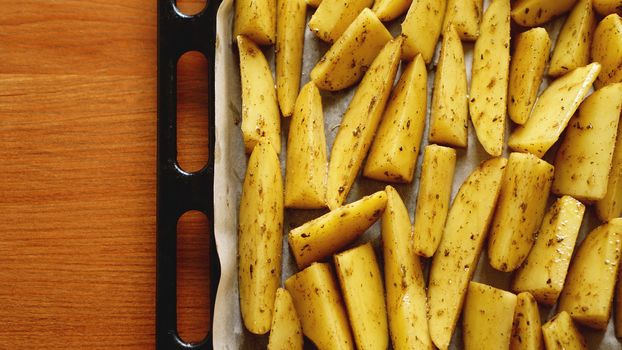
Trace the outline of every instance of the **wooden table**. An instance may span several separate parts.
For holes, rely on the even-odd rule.
[[[0,193],[0,350],[27,347],[50,349],[147,349],[154,345],[156,97],[156,0],[45,0],[0,1]],[[179,292],[180,333],[186,341],[199,341],[209,327],[205,224],[195,215],[180,225]],[[205,62],[194,54],[183,58],[181,71],[180,161],[185,168],[200,168],[206,158],[205,87]],[[179,5],[185,11],[202,6],[201,0],[187,1]]]

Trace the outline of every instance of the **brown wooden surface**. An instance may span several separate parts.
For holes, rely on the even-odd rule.
[[[35,348],[56,349],[153,349],[154,337],[156,98],[156,0],[20,0],[0,0],[0,200],[0,349]],[[184,338],[189,341],[201,339],[207,323],[206,299],[205,242],[199,215],[189,215],[190,219],[178,225],[184,232],[179,241],[184,247],[180,253],[181,300],[178,306]],[[185,91],[181,93],[184,129],[180,132],[184,167],[199,169],[206,155],[204,105],[204,62],[190,55],[185,61],[191,62],[180,71]]]

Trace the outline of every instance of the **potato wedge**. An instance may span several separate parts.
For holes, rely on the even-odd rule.
[[[275,305],[267,349],[270,350],[303,350],[303,338],[301,324],[296,312],[291,295],[286,289],[280,288],[276,291]]]
[[[408,64],[395,88],[384,112],[377,134],[371,147],[363,173],[367,177],[376,180],[390,182],[411,182],[413,177],[425,125],[427,110],[427,69],[422,57],[418,55],[415,60]]]
[[[387,349],[389,344],[386,307],[381,273],[371,243],[368,243],[335,255],[334,260],[338,278],[344,297],[357,349]]]
[[[257,145],[250,156],[241,194],[239,214],[238,249],[238,276],[241,312],[244,324],[249,331],[256,334],[265,334],[270,328],[272,320],[276,291],[279,287],[281,276],[282,243],[283,227],[283,188],[281,176],[279,159],[270,142],[262,139]]]
[[[546,213],[539,231],[537,240],[524,263],[515,274],[511,288],[515,293],[526,292],[531,293],[539,303],[551,306],[555,304],[563,288],[566,277],[585,210],[585,206],[580,202],[569,196],[564,196],[556,201]]]
[[[415,254],[426,257],[433,256],[441,240],[449,207],[456,162],[456,151],[452,148],[435,145],[427,145],[424,153],[415,214],[413,246]]]
[[[552,56],[548,73],[551,76],[560,76],[579,67],[587,65],[590,61],[590,47],[592,42],[592,38],[596,23],[596,19],[592,5],[592,0],[579,0],[568,17],[559,34]]]
[[[602,71],[595,82],[595,86],[599,88],[611,83],[622,82],[622,20],[619,14],[611,14],[601,21],[598,25],[595,31],[591,51],[591,56],[593,61],[598,62],[602,65]]]
[[[411,237],[412,233],[410,219],[407,209],[396,190],[388,185],[385,190],[387,194],[387,206],[382,218],[382,234],[386,296],[389,325],[392,343],[395,350],[421,349],[432,349],[433,346],[429,335],[427,317],[427,302],[425,280],[419,258],[412,252]]]
[[[238,36],[237,41],[240,54],[240,67],[242,94],[242,119],[241,126],[246,152],[250,154],[258,141],[264,137],[268,139],[279,155],[281,148],[280,123],[280,114],[271,70],[263,53],[251,40],[243,36]]]
[[[538,305],[534,297],[528,292],[517,294],[517,300],[514,317],[511,341],[509,350],[544,350],[544,345],[542,337],[541,324]]]
[[[531,250],[544,215],[554,173],[553,166],[531,154],[517,153],[511,153],[508,162],[502,183],[496,211],[493,219],[488,248],[488,254],[491,266],[497,270],[507,272],[516,270],[523,262]]]
[[[515,294],[505,291],[483,284],[470,281],[464,307],[463,328],[464,350],[474,349],[478,350],[483,349],[505,349],[509,348],[517,297]]]
[[[607,193],[604,198],[595,203],[596,212],[601,221],[605,222],[618,217],[622,217],[622,134],[622,123],[618,123],[618,129],[617,140],[615,146],[611,169],[609,175],[609,179],[607,187]]]
[[[529,119],[525,125],[517,127],[508,139],[508,145],[512,150],[531,153],[542,158],[551,146],[556,142],[580,104],[589,92],[592,84],[598,75],[601,67],[599,63],[594,62],[587,66],[576,69],[553,82],[538,99]]]
[[[277,27],[276,56],[276,71],[277,93],[278,100],[282,115],[288,117],[292,115],[300,87],[300,81],[302,66],[302,60],[304,41],[304,35],[306,19],[306,4],[305,0],[277,0]]]
[[[413,60],[418,54],[422,55],[426,63],[431,62],[442,27],[446,6],[446,0],[413,0],[402,25],[402,34],[405,38],[402,58],[406,60]]]
[[[324,129],[324,120],[321,96],[316,86],[311,82],[304,86],[296,102],[296,107],[291,122],[288,137],[284,203],[286,208],[315,209],[326,207],[326,189],[327,153]]]
[[[614,328],[616,337],[622,338],[622,279],[622,269],[619,269],[618,275],[618,279],[616,285],[615,309],[614,312],[614,324],[615,324]]]
[[[622,83],[607,85],[589,96],[580,106],[579,113],[570,120],[564,139],[556,155],[555,166],[555,177],[552,188],[553,192],[559,195],[570,195],[580,200],[589,201],[603,199],[607,192],[608,181],[611,168],[622,106]]]
[[[336,41],[312,70],[309,76],[321,90],[336,91],[355,85],[362,77],[387,42],[391,40],[392,36],[372,11],[365,8],[341,37]]]
[[[330,209],[335,209],[343,204],[359,171],[363,161],[371,145],[392,88],[399,64],[402,40],[399,38],[388,43],[375,60],[356,91],[343,117],[332,147],[329,164],[327,191],[327,204]]]
[[[493,158],[482,163],[465,181],[458,192],[449,212],[444,231],[443,237],[431,264],[428,290],[429,322],[430,335],[435,345],[441,349],[447,349],[461,311],[468,284],[475,271],[494,211],[499,193],[502,179],[507,160],[503,158]]]
[[[594,8],[599,14],[603,16],[607,16],[616,12],[618,15],[622,15],[622,0],[593,0],[593,4]]]
[[[380,191],[350,204],[338,208],[302,225],[290,231],[288,238],[289,244],[297,264],[300,269],[307,267],[312,263],[336,253],[352,242],[379,219],[386,206],[387,197],[385,191]]]
[[[391,21],[397,18],[406,12],[411,4],[413,0],[376,0],[372,9],[376,14],[380,20],[384,22]]]
[[[443,35],[440,56],[435,76],[429,131],[429,142],[459,147],[466,147],[468,142],[468,113],[466,68],[465,66],[463,46],[454,27],[450,25]]]
[[[509,96],[508,113],[510,117],[516,124],[523,125],[528,120],[537,98],[538,91],[542,81],[544,71],[548,61],[551,43],[547,32],[544,28],[538,27],[522,33],[518,36],[511,62],[509,84]]]
[[[510,5],[509,0],[493,0],[484,14],[481,27],[481,33],[476,42],[474,47],[469,107],[471,117],[478,139],[487,153],[493,156],[500,156],[503,152],[507,103],[510,53]]]
[[[568,312],[562,311],[542,326],[542,331],[545,344],[547,350],[588,350],[587,344],[583,336],[579,330],[575,325]]]
[[[604,330],[607,326],[611,312],[613,298],[622,246],[622,218],[617,218],[593,230],[580,245],[575,256],[572,261],[560,299],[557,310],[568,312],[574,320],[589,327]]]
[[[322,0],[319,4],[316,11],[311,18],[308,25],[312,32],[320,39],[333,44],[340,37],[363,10],[372,6],[374,0]]]
[[[302,271],[288,278],[285,282],[285,287],[291,295],[296,311],[301,323],[303,333],[321,350],[348,350],[355,349],[346,312],[338,287],[329,264],[325,263],[315,263]]]
[[[235,4],[234,37],[243,36],[247,37],[257,44],[262,45],[271,45],[275,43],[276,39],[276,14],[277,0],[237,0]]]
[[[483,0],[447,0],[447,9],[445,15],[443,27],[443,33],[447,32],[449,26],[453,25],[461,39],[465,41],[474,41],[478,38],[483,6]]]
[[[511,15],[513,20],[518,24],[527,27],[534,27],[545,23],[557,16],[571,10],[577,0],[557,0],[553,1],[549,0],[518,0],[514,2]]]

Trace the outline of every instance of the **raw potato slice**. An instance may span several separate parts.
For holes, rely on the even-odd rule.
[[[435,145],[429,145],[425,147],[415,213],[414,234],[413,242],[415,253],[420,256],[429,257],[433,256],[441,240],[449,207],[456,162],[456,151],[451,148]]]
[[[303,350],[303,339],[301,325],[295,310],[292,298],[289,292],[283,288],[279,288],[276,293],[275,305],[267,350]]]
[[[472,349],[476,350],[485,349],[508,349],[512,332],[513,321],[517,300],[517,296],[513,294],[487,285],[474,282],[470,282],[464,308],[463,328],[464,350]]]
[[[595,30],[594,35],[591,52],[592,61],[599,62],[602,66],[602,71],[595,83],[595,87],[599,88],[611,83],[622,82],[622,20],[619,14],[611,14],[601,21]]]
[[[306,19],[306,5],[305,0],[277,0],[277,30],[276,55],[276,71],[277,93],[279,104],[283,116],[288,117],[292,115],[294,107],[300,86],[300,82],[304,41],[304,35]]]
[[[475,271],[497,200],[503,175],[507,160],[503,158],[493,158],[482,163],[465,181],[458,192],[449,212],[442,240],[434,257],[430,270],[428,293],[430,335],[435,345],[441,349],[447,349],[449,345],[461,311],[468,284]]]
[[[601,221],[605,222],[618,217],[622,217],[622,123],[618,123],[618,130],[617,139],[614,151],[611,170],[610,170],[606,196],[602,199],[596,202],[596,212]]]
[[[453,25],[461,39],[465,41],[474,41],[478,38],[483,6],[483,0],[447,0],[447,8],[444,21],[443,32],[447,32],[449,26]]]
[[[468,113],[466,69],[462,44],[454,27],[450,26],[444,33],[439,61],[436,69],[430,119],[429,136],[429,142],[461,147],[466,147],[468,140]]]
[[[512,335],[510,346],[510,350],[544,350],[544,346],[542,336],[540,316],[537,302],[530,293],[525,292],[518,294],[514,317]]]
[[[617,13],[618,15],[622,15],[622,0],[593,0],[593,4],[594,8],[600,15],[605,16],[609,15],[613,13]]]
[[[250,154],[258,141],[264,137],[270,141],[278,155],[281,149],[280,122],[280,115],[274,83],[270,67],[262,51],[250,40],[243,36],[238,36],[237,41],[240,54],[240,66],[242,97],[242,121],[241,126],[246,152]]]
[[[530,292],[538,302],[551,306],[555,304],[563,288],[566,277],[585,210],[585,206],[580,202],[569,196],[564,196],[556,201],[547,212],[543,220],[534,246],[524,263],[516,273],[512,285],[512,291],[517,292]]]
[[[348,205],[336,209],[297,228],[290,231],[288,239],[292,252],[299,268],[304,268],[314,262],[329,256],[341,250],[357,238],[378,220],[385,209],[387,198],[385,191],[380,191]]]
[[[427,109],[427,69],[422,57],[418,55],[416,59],[408,65],[393,92],[387,106],[376,136],[370,150],[364,170],[364,176],[381,181],[392,182],[411,182],[413,177],[425,125]]]
[[[316,263],[285,280],[285,286],[292,297],[296,311],[302,326],[303,333],[321,350],[348,350],[355,349],[344,305],[336,282],[329,265],[325,263]]]
[[[406,12],[411,4],[413,0],[376,0],[372,9],[376,14],[380,20],[384,22],[391,21],[397,18]]]
[[[288,136],[285,187],[285,207],[290,208],[313,209],[324,208],[326,204],[326,188],[327,154],[324,130],[324,120],[321,96],[316,86],[311,82],[304,86],[296,102],[295,110],[291,122]]]
[[[329,165],[327,191],[327,204],[330,209],[335,209],[343,204],[354,182],[372,142],[390,94],[400,61],[400,56],[402,40],[399,38],[388,43],[375,60],[355,93],[343,117],[332,147]]]
[[[562,311],[542,326],[542,330],[543,336],[547,350],[588,350],[587,344],[583,336],[575,325],[568,312]]]
[[[269,141],[262,140],[257,145],[250,156],[241,194],[239,214],[238,249],[238,271],[241,314],[246,328],[254,334],[265,334],[270,329],[274,307],[275,295],[281,281],[281,270],[283,223],[283,188],[280,169],[280,163],[277,155]]]
[[[389,344],[386,308],[381,274],[371,242],[333,256],[338,277],[344,297],[357,349],[387,349]]]
[[[582,101],[589,92],[592,84],[598,75],[601,67],[599,63],[594,62],[587,66],[576,69],[553,82],[538,99],[530,117],[526,124],[517,128],[509,137],[508,146],[515,151],[528,152],[542,158],[547,151],[558,139]]]
[[[511,16],[516,23],[526,27],[534,27],[545,23],[557,16],[569,11],[578,0],[516,0],[513,6]]]
[[[622,83],[609,85],[595,92],[584,101],[580,107],[579,113],[570,120],[564,139],[556,155],[555,165],[556,171],[552,191],[559,195],[570,195],[580,200],[589,201],[603,199],[607,192],[607,188],[622,107]]]
[[[544,71],[548,61],[551,43],[547,32],[544,28],[538,27],[520,34],[517,39],[514,54],[511,61],[509,87],[509,98],[508,113],[510,117],[516,124],[523,125],[528,120],[537,97],[538,91],[541,84]]]
[[[388,41],[392,40],[392,36],[372,11],[365,8],[340,38],[331,47],[310,73],[310,77],[321,90],[337,91],[354,85],[363,77],[367,69]]]
[[[385,190],[387,194],[387,206],[382,218],[382,234],[385,283],[389,326],[393,348],[397,350],[422,349],[432,349],[433,347],[429,334],[427,316],[427,301],[424,276],[419,258],[412,252],[411,239],[411,224],[407,209],[396,190],[388,185]]]
[[[596,20],[592,5],[592,0],[579,0],[570,14],[560,32],[557,41],[552,57],[548,73],[551,76],[559,76],[577,68],[587,65],[590,61],[590,48]]]
[[[407,60],[411,60],[415,58],[417,54],[421,54],[426,63],[430,63],[434,54],[437,42],[441,32],[446,6],[446,0],[413,0],[402,26],[402,34],[405,38],[403,53],[403,59]]]
[[[554,170],[553,166],[531,154],[517,153],[511,153],[502,183],[497,207],[493,221],[489,240],[488,253],[491,266],[497,270],[506,272],[513,271],[520,266],[529,253],[535,240],[535,236],[543,218],[553,178]]]
[[[604,330],[607,326],[610,317],[614,292],[620,259],[620,251],[622,247],[622,218],[616,218],[590,232],[580,246],[573,260],[559,301],[558,310],[568,312],[574,320],[589,327]]]
[[[271,45],[275,43],[276,37],[276,0],[237,0],[235,4],[234,37],[242,35],[247,37],[257,44],[262,45]]]
[[[474,47],[469,109],[471,117],[478,139],[487,153],[493,156],[500,156],[503,150],[507,102],[510,50],[510,5],[509,0],[493,0],[484,15],[479,36]]]
[[[322,0],[319,4],[316,11],[311,18],[308,25],[311,30],[319,38],[324,41],[331,43],[335,42],[342,35],[363,9],[371,7],[374,0]]]

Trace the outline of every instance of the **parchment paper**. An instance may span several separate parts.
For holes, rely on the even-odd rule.
[[[241,104],[238,54],[232,38],[233,0],[224,0],[218,12],[216,67],[216,94],[215,197],[215,232],[218,252],[221,263],[221,275],[214,314],[213,337],[215,349],[266,349],[267,337],[253,335],[245,330],[240,316],[237,283],[237,214],[242,184],[246,168],[246,158],[239,124],[241,120]],[[336,93],[322,92],[326,134],[329,153],[343,113],[347,107],[356,87]],[[480,145],[470,123],[468,149],[459,150],[452,195],[452,200],[464,180],[479,163],[489,157]],[[289,230],[323,214],[325,211],[286,210],[283,246],[283,281],[297,271],[286,240]],[[307,29],[305,39],[302,85],[309,81],[308,73],[330,46],[318,39]],[[499,272],[491,268],[484,249],[474,279],[508,291],[511,274]],[[622,347],[614,335],[612,320],[606,332],[602,332],[581,328],[590,345],[590,349],[618,349]],[[394,185],[406,203],[413,221],[422,159],[420,153],[415,179],[411,185]],[[387,184],[359,177],[348,197],[349,203],[383,188]],[[584,239],[585,234],[598,225],[593,209],[588,206],[578,242]],[[373,241],[378,249],[380,229],[377,223],[368,230],[358,242]],[[281,157],[282,169],[284,175],[286,143],[289,126],[289,119],[282,118],[282,151]],[[436,57],[428,68],[428,111],[430,106],[434,77],[434,70],[438,57],[438,44]],[[546,25],[554,44],[564,19],[560,18]],[[473,44],[464,43],[467,76],[470,81]],[[451,349],[462,349],[461,324],[459,320]],[[387,25],[395,37],[400,31],[401,18]],[[540,307],[543,322],[556,313],[554,309]],[[270,63],[274,66],[273,47],[263,50]],[[547,155],[546,160],[552,162],[557,145]],[[427,271],[431,259],[421,259]],[[428,144],[426,126],[422,148]],[[506,139],[511,128],[508,121]],[[314,10],[310,8],[308,12],[308,19]],[[546,78],[541,90],[548,85]],[[484,0],[487,9],[489,0]],[[507,157],[507,148],[504,153]]]

